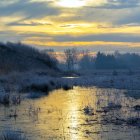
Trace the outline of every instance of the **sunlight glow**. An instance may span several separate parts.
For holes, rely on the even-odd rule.
[[[92,5],[93,6],[97,6],[106,4],[108,1],[106,0],[87,0],[87,3],[90,7]]]
[[[83,0],[59,0],[57,3],[59,6],[71,8],[81,7],[85,5],[87,3]]]

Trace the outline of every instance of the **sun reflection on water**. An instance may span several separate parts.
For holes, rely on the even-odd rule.
[[[136,136],[135,140],[136,140],[139,133],[137,129],[134,130],[132,127],[128,128],[123,126],[108,124],[104,125],[100,120],[104,121],[104,117],[109,117],[112,115],[119,115],[123,118],[129,117],[131,112],[131,116],[136,116],[137,114],[127,109],[130,107],[140,103],[139,99],[137,101],[131,98],[126,97],[123,93],[124,91],[112,89],[83,88],[79,87],[74,87],[74,89],[66,91],[61,89],[60,90],[52,91],[49,96],[40,98],[35,100],[27,100],[22,102],[21,106],[17,106],[18,116],[15,122],[12,118],[8,119],[4,117],[5,109],[2,107],[0,107],[0,119],[4,119],[6,121],[0,121],[0,129],[5,126],[11,126],[15,128],[19,128],[29,136],[31,140],[49,140],[53,139],[58,140],[94,140],[92,139],[98,140],[102,140],[114,139],[114,134],[117,139],[121,138],[123,139],[134,140],[132,135],[129,133],[133,132]],[[97,110],[100,111],[102,107],[107,106],[108,102],[120,103],[123,107],[122,109],[111,112],[105,116],[105,113],[97,112]],[[41,108],[37,115],[37,119],[34,120],[32,116],[29,116],[28,111],[31,105],[33,113],[37,108]],[[93,109],[94,115],[89,115],[85,114],[83,110],[85,106],[89,106]],[[7,109],[6,115],[8,115],[8,110],[12,110],[15,108],[13,107]],[[131,105],[127,108],[126,104]]]
[[[70,104],[68,104],[67,108],[69,111],[69,119],[67,120],[67,124],[69,129],[70,139],[73,140],[78,140],[77,136],[77,132],[76,131],[78,128],[79,118],[78,120],[79,116],[79,98],[75,99],[75,97],[74,97],[77,92],[78,91],[74,90],[70,92],[69,95],[71,96],[71,100],[72,99]]]

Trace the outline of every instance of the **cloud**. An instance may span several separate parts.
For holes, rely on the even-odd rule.
[[[40,23],[42,22],[36,22],[33,21],[29,22],[13,22],[6,24],[9,26],[36,26],[47,25],[50,26],[54,24],[48,22],[44,22]]]
[[[140,0],[100,0],[96,2],[92,0],[88,0],[91,1],[88,3],[90,4],[86,6],[97,8],[101,8],[102,10],[102,8],[107,9],[119,9],[128,8],[139,7],[140,5]]]
[[[79,9],[76,9],[72,10],[71,15],[71,16],[68,15],[64,17],[62,16],[56,17],[52,17],[52,20],[56,21],[67,22],[89,22],[89,23],[93,22],[106,23],[110,24],[110,26],[121,26],[123,25],[135,23],[136,24],[140,23],[139,12],[140,14],[140,6],[136,6],[138,7],[128,8],[122,8],[112,9],[105,7],[107,8],[99,7],[101,8],[87,7],[83,7]],[[70,10],[64,9],[63,12],[66,12]]]
[[[20,15],[27,19],[34,18],[39,18],[48,16],[57,15],[58,15],[60,11],[59,8],[53,7],[51,5],[49,1],[44,2],[34,1],[35,2],[28,0],[16,0],[11,3],[8,3],[8,1],[5,1],[5,5],[0,6],[0,16],[1,16]]]
[[[23,26],[23,25],[27,26],[29,25],[21,22],[22,21],[23,21],[31,19],[40,19],[48,16],[48,19],[51,19],[52,21],[65,22],[81,21],[90,22],[99,22],[108,23],[112,26],[111,24],[116,25],[120,25],[129,24],[136,23],[134,24],[140,23],[139,12],[140,14],[140,0],[100,0],[96,1],[92,0],[87,0],[87,4],[83,7],[79,8],[68,8],[60,7],[53,4],[57,1],[51,0],[13,0],[9,1],[5,0],[0,2],[0,17],[5,16],[13,16],[11,15],[17,16],[21,16],[21,21],[14,22],[8,25],[15,26]],[[32,25],[35,26],[35,24]]]
[[[87,42],[94,41],[98,41],[113,42],[140,42],[140,34],[121,34],[119,33],[115,34],[108,33],[104,34],[92,34],[86,35],[76,36],[64,35],[66,36],[62,35],[64,36],[54,36],[54,40],[60,42],[81,42],[79,41],[83,42],[86,41],[84,42],[89,41]]]
[[[19,32],[5,31],[1,31],[0,34],[0,41],[5,41],[3,42],[10,41],[15,42],[20,41],[27,44],[34,45],[37,47],[52,48],[56,49],[57,51],[61,51],[65,49],[67,48],[65,47],[76,47],[80,49],[89,49],[89,50],[97,52],[98,51],[103,51],[108,52],[118,50],[122,52],[135,52],[139,53],[140,51],[140,41],[139,43],[140,34],[97,34],[93,34],[76,36],[64,35],[65,36],[59,35],[52,35],[40,33],[33,33],[29,32],[25,33]]]
[[[108,42],[114,42],[114,45],[121,43],[124,48],[125,44],[127,48],[133,45],[138,47],[139,43],[140,33],[140,20],[139,16],[140,10],[140,0],[82,0],[88,3],[84,7],[71,8],[61,7],[55,3],[59,0],[0,0],[0,16],[1,20],[0,27],[0,41],[24,41],[29,43],[42,44],[47,45],[47,43],[58,46],[62,48],[62,44],[68,46],[69,44],[79,46],[83,43],[83,46],[85,46],[91,42],[91,46],[95,44],[100,47],[107,46],[107,44],[110,48],[113,44],[106,43]],[[98,44],[94,42],[102,42],[102,44]],[[127,45],[130,43],[132,45]]]

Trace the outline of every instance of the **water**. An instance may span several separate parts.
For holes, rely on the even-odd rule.
[[[126,90],[105,89],[95,88],[96,87],[90,88],[86,88],[76,87],[72,90],[66,91],[62,90],[58,90],[51,92],[49,96],[44,97],[33,100],[27,99],[22,102],[20,106],[14,106],[8,107],[0,106],[0,130],[9,128],[22,131],[28,136],[29,140],[94,140],[92,139],[99,140],[139,140],[140,134],[140,129],[136,126],[127,125],[127,123],[117,124],[110,122],[114,118],[121,118],[126,120],[131,117],[140,117],[140,112],[134,110],[133,106],[140,104],[140,100],[138,98],[137,100],[131,97],[126,96]],[[118,105],[118,104],[122,106],[121,108],[116,108],[111,110],[107,112],[102,112],[103,108],[108,106],[108,104],[113,102]],[[94,114],[90,115],[89,114],[85,114],[83,110],[86,106],[91,107]],[[17,118],[9,114],[14,114],[16,109]],[[109,120],[107,123],[106,120]]]

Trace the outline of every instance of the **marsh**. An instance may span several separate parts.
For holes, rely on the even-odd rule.
[[[138,140],[140,136],[140,120],[137,120],[137,124],[131,124],[127,121],[132,118],[140,118],[140,112],[134,108],[136,105],[140,104],[140,99],[136,99],[127,95],[127,90],[121,90],[110,88],[102,88],[92,87],[88,88],[80,87],[75,87],[70,90],[65,90],[61,89],[52,91],[48,96],[42,97],[35,99],[27,99],[22,101],[20,105],[16,106],[14,105],[7,107],[0,105],[0,131],[10,128],[26,134],[27,138],[31,140],[49,140],[53,139],[60,140],[64,139],[69,140],[90,140],[94,139],[99,140],[103,139],[106,140],[110,139],[115,140],[121,139],[134,140]],[[86,114],[83,109],[87,106],[92,108],[93,114]],[[10,117],[10,114],[13,114],[16,109],[17,117]],[[122,106],[118,108],[117,105]],[[108,110],[104,111],[106,107]]]

